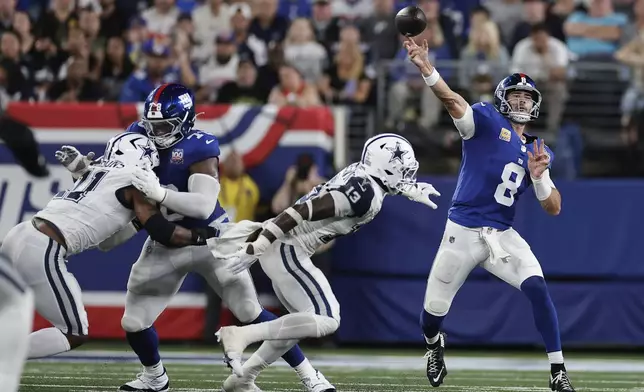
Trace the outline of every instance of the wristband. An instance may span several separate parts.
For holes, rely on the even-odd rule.
[[[296,210],[292,207],[288,207],[284,212],[290,216],[295,220],[298,225],[302,223],[304,221],[304,217]]]
[[[283,230],[271,220],[265,225],[264,230],[266,230],[272,233],[275,238],[277,239],[281,238],[284,234]]]
[[[436,68],[434,68],[432,72],[429,76],[424,76],[423,74],[423,78],[427,86],[431,87],[435,85],[439,80],[440,79],[440,75]]]
[[[547,199],[551,195],[552,191],[552,187],[546,182],[542,178],[538,179],[534,178],[531,175],[531,179],[533,184],[534,190],[536,197],[539,201],[543,201]]]

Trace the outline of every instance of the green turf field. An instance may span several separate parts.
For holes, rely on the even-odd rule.
[[[140,369],[131,353],[120,351],[79,351],[59,358],[27,363],[20,392],[35,392],[80,391],[88,392],[115,391],[123,382],[131,380]],[[421,351],[418,356],[403,355],[393,356],[388,353],[384,356],[374,350],[372,354],[313,354],[310,359],[340,391],[386,391],[411,392],[431,390],[424,375],[424,362]],[[547,391],[548,367],[542,356],[527,355],[523,357],[480,357],[457,354],[448,356],[447,363],[449,372],[444,385],[437,390],[479,392],[508,391]],[[569,372],[578,391],[644,392],[644,361],[631,358],[617,359],[586,358],[568,360]],[[222,383],[229,373],[222,363],[220,353],[193,351],[188,352],[166,351],[164,355],[164,362],[171,378],[171,391],[191,392],[219,391]],[[303,391],[295,374],[281,362],[261,375],[256,384],[264,391]]]

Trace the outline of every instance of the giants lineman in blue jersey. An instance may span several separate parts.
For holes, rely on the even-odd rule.
[[[544,210],[551,215],[560,214],[561,196],[550,178],[549,170],[553,155],[543,142],[525,133],[525,124],[538,117],[541,95],[532,80],[526,74],[512,74],[498,84],[494,96],[494,104],[480,103],[471,106],[459,95],[451,90],[428,59],[426,40],[421,47],[410,39],[404,44],[412,61],[420,70],[426,83],[443,103],[463,140],[463,154],[457,187],[452,202],[443,238],[432,267],[428,280],[421,323],[428,347],[427,358],[427,376],[431,385],[435,387],[441,385],[447,373],[444,361],[444,336],[439,330],[456,294],[471,271],[478,265],[525,293],[531,303],[536,325],[544,341],[551,366],[550,386],[553,391],[574,392],[564,365],[557,315],[544,280],[540,265],[529,246],[512,227],[518,197],[531,185]]]
[[[218,180],[218,158],[220,153],[217,138],[193,128],[196,117],[192,94],[186,87],[178,84],[164,84],[152,91],[146,99],[142,120],[129,126],[128,131],[147,134],[159,150],[160,164],[154,171],[140,169],[135,171],[131,183],[149,199],[161,204],[169,220],[187,228],[212,226],[222,228],[223,236],[233,225],[217,201],[220,188]],[[161,361],[158,349],[158,338],[153,324],[180,287],[188,272],[196,272],[203,276],[237,318],[245,324],[274,320],[276,316],[260,307],[250,273],[235,275],[227,270],[225,263],[214,259],[212,253],[205,247],[168,248],[148,238],[137,261],[132,268],[128,283],[125,310],[122,322],[129,343],[144,366],[144,371],[134,380],[120,387],[120,391],[165,391],[169,389],[169,379]],[[334,387],[306,359],[299,347],[295,346],[290,351],[282,350],[283,357],[297,372],[309,392],[335,391]],[[130,229],[115,234],[114,245],[122,243],[134,234],[136,230]],[[281,350],[283,342],[266,342],[275,346],[274,350]],[[253,383],[248,390],[254,391],[256,387]]]

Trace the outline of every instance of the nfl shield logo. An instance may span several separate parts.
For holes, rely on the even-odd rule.
[[[183,149],[180,149],[176,148],[172,150],[171,157],[171,163],[178,164],[182,164],[183,162]]]

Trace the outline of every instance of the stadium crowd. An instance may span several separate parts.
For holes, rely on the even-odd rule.
[[[346,104],[373,108],[379,102],[385,128],[394,128],[411,119],[425,131],[445,124],[445,111],[409,61],[393,22],[395,13],[404,6],[415,2],[425,11],[429,27],[416,39],[429,41],[431,60],[440,64],[443,77],[470,100],[489,100],[497,82],[509,71],[527,73],[536,80],[544,96],[538,127],[556,135],[566,117],[567,101],[577,93],[579,103],[591,91],[606,97],[614,111],[601,116],[610,123],[601,124],[588,117],[589,127],[622,128],[620,144],[639,146],[639,114],[644,106],[644,0],[406,0],[201,0],[0,0],[0,85],[11,100],[46,102],[141,101],[159,83],[177,81],[192,88],[199,103],[269,103],[284,105]],[[574,64],[586,61],[626,67],[629,76],[591,75],[591,82],[602,81],[613,89],[594,86],[576,91],[584,72],[572,71]],[[385,90],[375,85],[384,80]],[[595,101],[582,103],[589,109]]]

